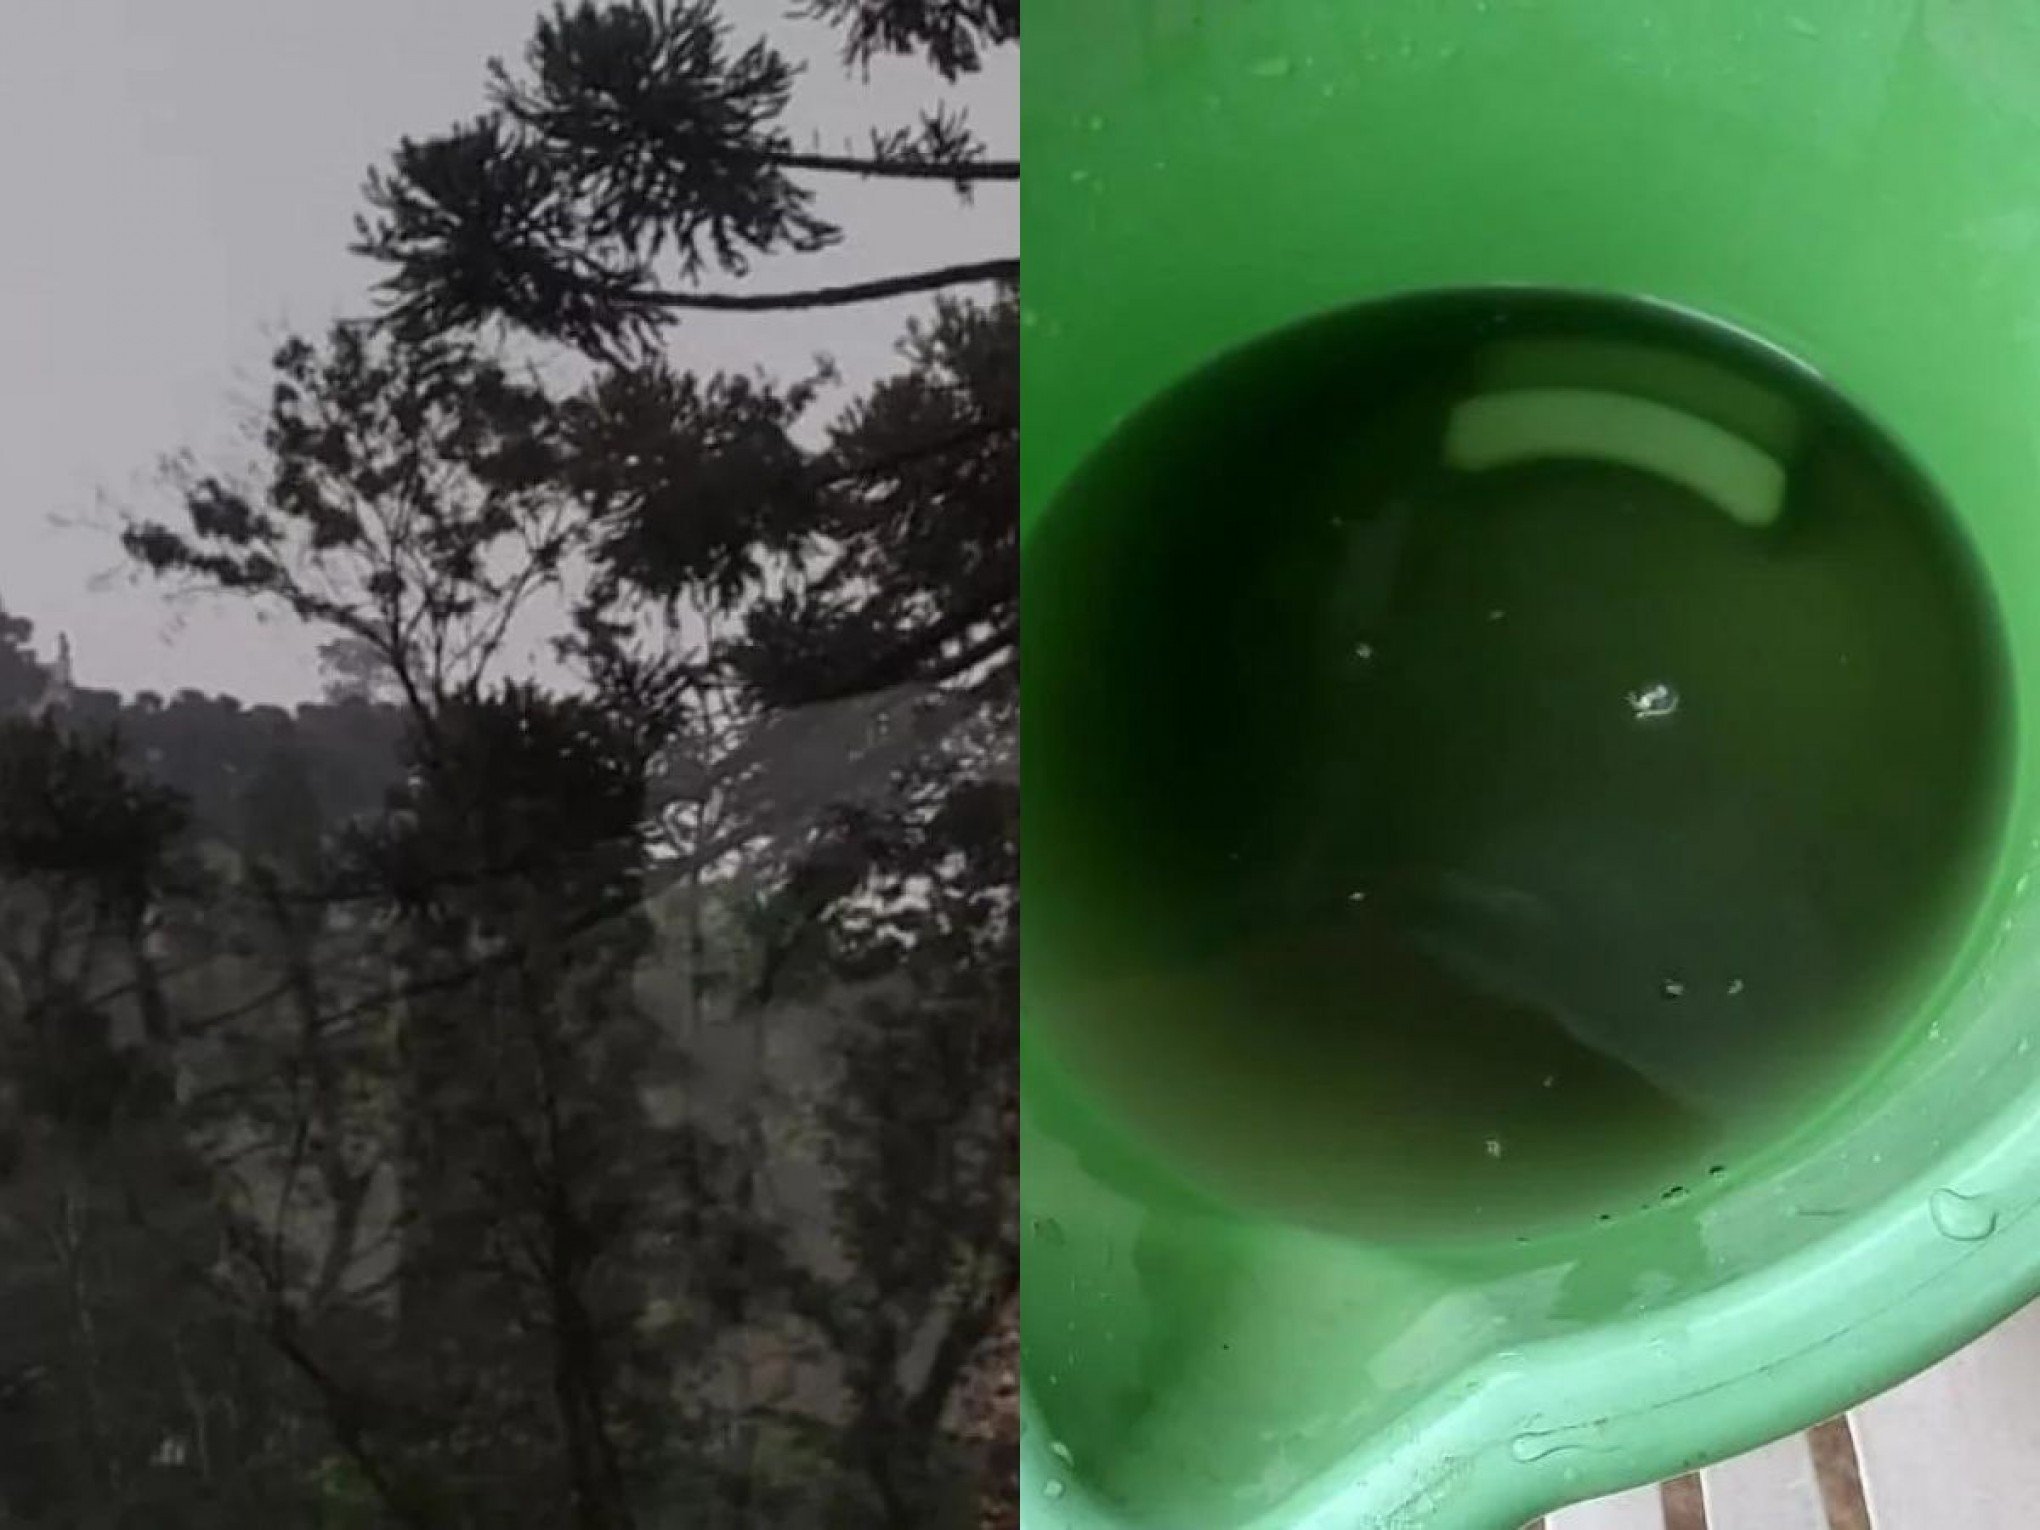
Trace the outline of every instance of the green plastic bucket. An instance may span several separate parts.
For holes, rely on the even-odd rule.
[[[1215,358],[1282,326],[1386,294],[1503,283],[1633,294],[1710,314],[1782,346],[1821,371],[1900,441],[1958,512],[2004,607],[2021,768],[2039,659],[2040,423],[2040,8],[2020,0],[1730,0],[1708,5],[1589,0],[1044,0],[1029,7],[1025,106],[1023,535],[1031,535],[1073,473],[1140,406]],[[1810,1424],[1932,1362],[2040,1292],[2040,913],[2028,885],[2040,851],[2034,771],[2020,768],[1991,878],[1944,973],[1885,1053],[1795,1128],[1688,1197],[1566,1233],[1419,1252],[1253,1218],[1187,1194],[1041,1041],[1023,978],[1023,1505],[1030,1530],[1513,1527],[1550,1508],[1691,1468]],[[1055,954],[1028,943],[1029,972]]]

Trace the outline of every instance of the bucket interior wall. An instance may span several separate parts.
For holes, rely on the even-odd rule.
[[[1030,9],[1024,131],[1024,522],[1030,535],[1077,469],[1140,406],[1217,356],[1281,326],[1374,297],[1431,288],[1512,282],[1659,298],[1728,321],[1810,362],[1894,436],[1944,493],[1997,590],[2012,670],[2013,796],[1987,890],[1930,993],[1877,1059],[1787,1136],[1683,1199],[1534,1239],[1394,1249],[1245,1216],[1200,1199],[1126,1135],[1023,1025],[1024,1473],[1031,1525],[1112,1527],[1514,1523],[1558,1501],[1680,1469],[1800,1425],[1928,1361],[2040,1288],[2040,1148],[2023,1123],[2040,1115],[2040,824],[2028,738],[2040,668],[2040,229],[2040,9],[2006,0],[1834,0],[1682,6],[1587,0],[1052,0]],[[1056,956],[1028,942],[1030,975]]]

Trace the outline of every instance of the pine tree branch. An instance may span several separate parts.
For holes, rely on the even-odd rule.
[[[899,451],[841,463],[823,462],[825,470],[815,473],[811,480],[813,487],[824,488],[894,475],[900,470],[1014,431],[1018,422],[1009,418],[972,419],[954,431],[915,444]]]
[[[754,311],[795,310],[842,306],[987,281],[1017,281],[1021,263],[1014,257],[959,264],[856,283],[772,293],[713,293],[673,292],[655,289],[593,290],[594,295],[667,310]]]
[[[854,174],[865,177],[954,181],[1017,180],[1021,174],[1018,160],[970,160],[936,161],[884,160],[856,156],[794,153],[777,153],[766,156],[767,162],[784,169]]]
[[[997,620],[1002,602],[988,601],[940,620],[858,669],[802,691],[800,702],[807,705],[845,699],[908,684],[932,687],[969,670],[1015,643],[1018,633],[1011,620]],[[947,658],[938,658],[943,647],[985,621],[997,621],[993,628]]]

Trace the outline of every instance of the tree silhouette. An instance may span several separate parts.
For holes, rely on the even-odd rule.
[[[403,143],[389,168],[372,177],[358,248],[389,266],[387,315],[403,332],[420,337],[498,319],[604,356],[642,348],[675,315],[690,309],[763,310],[845,305],[1018,276],[1018,260],[1003,256],[836,285],[772,291],[702,290],[697,282],[712,268],[740,278],[761,255],[810,253],[838,243],[843,231],[816,212],[806,176],[835,174],[945,181],[965,190],[976,181],[1017,177],[1017,164],[989,160],[959,114],[938,108],[912,127],[876,131],[864,153],[800,152],[781,124],[794,91],[795,69],[763,40],[737,48],[714,0],[605,4],[560,6],[537,27],[520,71],[492,69],[492,111],[440,136]],[[978,69],[983,49],[1018,38],[1016,0],[818,0],[809,11],[844,26],[848,56],[861,62],[880,52],[920,51],[949,79]]]
[[[762,1037],[808,1001],[843,1013],[829,1135],[836,1237],[860,1273],[832,1297],[796,1257],[790,1285],[855,1401],[842,1449],[878,1522],[906,1526],[940,1517],[925,1467],[948,1394],[1011,1305],[1011,1028],[1017,628],[1017,315],[1009,284],[988,305],[950,297],[906,335],[902,369],[834,419],[819,452],[795,444],[818,395],[812,383],[677,374],[653,343],[688,308],[771,309],[857,302],[1017,275],[1011,260],[894,274],[838,287],[703,291],[710,272],[741,279],[759,256],[818,251],[842,232],[817,216],[807,188],[816,175],[896,176],[969,186],[1018,172],[986,158],[960,118],[944,110],[875,132],[863,153],[802,152],[780,128],[794,82],[786,62],[763,43],[736,49],[710,4],[559,8],[538,27],[521,71],[493,70],[494,111],[466,129],[404,148],[372,184],[361,247],[388,266],[386,313],[399,335],[436,337],[495,321],[581,349],[607,368],[559,413],[559,480],[586,511],[593,579],[575,612],[578,650],[598,673],[681,682],[691,701],[664,763],[678,769],[676,836],[697,941],[706,868],[735,853],[752,914],[740,999],[725,1005]],[[884,54],[917,55],[954,80],[1019,33],[1012,0],[814,0],[807,12],[838,24],[853,68]],[[676,657],[673,628],[647,616],[686,611],[705,639]]]
[[[860,67],[881,53],[921,55],[948,81],[978,70],[985,50],[1016,41],[1019,36],[1019,0],[860,0],[806,0],[801,12],[833,22],[844,31],[844,59]]]
[[[491,668],[527,598],[557,573],[571,529],[543,484],[544,441],[534,428],[550,409],[542,393],[472,347],[452,340],[421,346],[387,344],[358,326],[338,325],[320,346],[296,337],[276,350],[271,395],[260,429],[266,460],[259,482],[243,483],[180,463],[173,473],[190,534],[156,522],[134,523],[124,534],[125,547],[145,568],[265,602],[333,631],[332,642],[381,668],[421,722]]]
[[[286,1392],[265,1350],[201,1285],[181,1280],[171,1269],[206,1263],[221,1235],[209,1170],[175,1103],[178,1057],[144,922],[190,871],[177,866],[184,816],[172,793],[137,776],[112,735],[72,731],[57,717],[0,719],[0,969],[0,1052],[6,1084],[0,1220],[8,1277],[5,1407],[11,1428],[0,1477],[9,1512],[27,1523],[204,1525],[240,1513],[286,1523],[306,1458],[262,1412]],[[146,1226],[130,1209],[148,1206]]]
[[[480,123],[404,148],[371,184],[362,244],[389,268],[384,317],[279,347],[253,465],[179,466],[175,512],[128,526],[128,553],[161,577],[271,607],[321,632],[336,688],[292,713],[188,693],[143,703],[82,691],[13,775],[0,747],[0,807],[32,804],[89,720],[121,721],[124,742],[95,745],[106,802],[140,771],[178,788],[189,816],[57,844],[125,894],[118,931],[79,972],[138,1016],[157,1114],[188,1187],[115,1175],[107,1191],[204,1321],[207,1384],[263,1398],[274,1428],[236,1443],[267,1522],[318,1525],[908,1528],[978,1523],[1011,1468],[957,1412],[1011,1356],[1017,935],[1017,316],[1007,260],[793,294],[699,292],[698,279],[837,241],[808,195],[813,176],[890,176],[962,187],[1009,175],[947,110],[838,154],[794,145],[782,126],[795,75],[764,42],[737,46],[709,3],[556,9]],[[932,293],[890,376],[826,415],[831,379],[690,374],[656,351],[659,330],[684,307],[793,305]],[[857,68],[884,54],[916,58],[953,81],[1018,35],[1012,0],[811,0]],[[508,360],[486,331],[500,322],[587,353],[565,389]],[[520,669],[526,639],[546,643],[543,674]],[[989,1429],[1011,1451],[1010,1401]],[[153,1421],[108,1450],[126,1462]]]
[[[28,707],[43,696],[48,686],[48,675],[29,647],[33,629],[29,621],[0,609],[0,712],[11,712]]]
[[[612,1247],[598,1303],[583,1205],[606,1198],[608,1241],[699,1253],[710,1285],[632,1276],[625,1285],[695,1311],[696,1340],[797,1312],[825,1342],[825,1366],[857,1399],[838,1458],[872,1485],[873,1523],[938,1523],[927,1464],[952,1394],[1010,1297],[1014,775],[1011,634],[993,624],[1012,599],[995,573],[1011,542],[995,511],[1010,431],[985,430],[960,483],[915,462],[839,501],[808,497],[808,516],[835,515],[842,562],[760,599],[768,567],[802,521],[778,522],[769,484],[838,485],[838,460],[938,398],[944,430],[998,387],[997,314],[955,308],[910,348],[909,370],[851,409],[824,449],[803,456],[776,424],[760,471],[731,474],[722,499],[759,517],[665,562],[618,546],[605,464],[659,455],[589,445],[619,384],[611,377],[559,405],[525,395],[514,440],[494,428],[502,404],[461,359],[433,430],[404,438],[393,460],[368,448],[421,358],[371,366],[359,336],[339,334],[330,367],[286,347],[270,428],[271,470],[245,494],[206,474],[185,477],[185,527],[138,525],[129,546],[156,569],[285,608],[372,644],[406,695],[411,769],[385,814],[367,817],[324,894],[382,907],[399,1055],[375,1057],[333,1041],[335,941],[278,892],[310,897],[318,876],[256,868],[257,910],[304,1037],[303,1064],[385,1079],[404,1140],[390,1149],[412,1217],[397,1275],[412,1351],[435,1334],[432,1387],[390,1358],[370,1380],[331,1381],[353,1409],[372,1381],[388,1423],[350,1426],[351,1447],[394,1492],[427,1469],[413,1424],[454,1410],[488,1425],[431,1460],[441,1492],[463,1479],[471,1505],[557,1501],[576,1524],[624,1524],[617,1502],[660,1468],[626,1461],[627,1442],[660,1432],[634,1416],[657,1358],[581,1316],[523,1355],[505,1341],[538,1311],[624,1310]],[[742,977],[718,997],[729,1023],[765,1034],[816,1004],[839,1014],[841,1087],[816,1122],[829,1133],[835,1242],[821,1262],[778,1248],[764,1211],[756,1112],[741,1110],[722,1139],[654,1130],[631,1103],[659,1049],[617,984],[645,954],[640,910],[652,884],[678,888],[698,937],[709,904],[745,911],[719,942]],[[573,597],[561,649],[584,665],[583,700],[488,682],[498,591]],[[369,1163],[320,1161],[347,1126],[310,1086],[276,1111],[336,1226],[359,1227]],[[277,868],[317,861],[299,834],[307,791],[270,759],[243,837]],[[533,1156],[528,1128],[554,1099],[606,1131],[565,1161]],[[250,1276],[271,1316],[302,1306],[307,1280],[271,1255]],[[588,1253],[507,1265],[493,1240],[508,1226]],[[652,777],[686,810],[664,819],[672,861],[647,861]],[[686,601],[705,639],[691,644],[627,614]],[[679,412],[669,418],[674,493],[704,481]],[[300,419],[342,408],[364,374],[384,381],[314,434],[323,461],[302,464]],[[579,1401],[548,1424],[524,1411],[548,1388]],[[564,1458],[556,1478],[529,1475],[550,1428]],[[911,534],[976,510],[984,535]],[[756,1485],[725,1466],[728,1496],[747,1505]],[[841,1295],[830,1267],[847,1255],[861,1272]],[[507,1072],[540,1092],[471,1086]],[[948,657],[906,621],[961,645]],[[293,1351],[313,1357],[314,1336],[292,1331]]]

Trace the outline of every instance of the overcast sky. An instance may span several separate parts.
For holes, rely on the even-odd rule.
[[[519,0],[8,0],[0,8],[0,338],[0,511],[7,536],[0,604],[33,620],[44,652],[69,631],[81,684],[170,692],[184,685],[279,701],[314,693],[313,637],[215,605],[172,604],[123,576],[110,529],[120,509],[167,514],[155,464],[176,448],[216,451],[230,442],[237,412],[262,392],[263,362],[280,332],[365,310],[374,268],[347,253],[363,175],[402,135],[424,136],[480,108],[486,59],[520,51],[541,6]],[[984,190],[967,210],[940,186],[837,184],[822,205],[848,229],[844,248],[757,271],[756,284],[803,285],[1017,249],[1017,200],[1009,186]],[[687,366],[797,369],[819,350],[833,354],[853,380],[883,371],[911,303],[816,314],[703,316],[675,333],[675,352]],[[729,0],[726,10],[740,34],[764,33],[810,66],[798,95],[799,126],[835,138],[901,120],[943,96],[939,79],[921,68],[889,67],[864,84],[840,69],[831,33],[786,19],[782,0]],[[947,98],[962,102],[996,154],[1015,152],[1018,58],[1009,48],[987,75]]]

